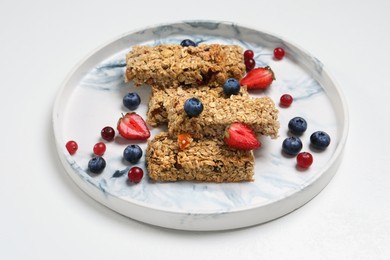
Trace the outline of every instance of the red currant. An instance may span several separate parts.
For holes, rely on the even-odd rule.
[[[254,52],[251,50],[249,49],[245,51],[244,54],[244,58],[245,60],[252,59],[254,56]]]
[[[78,145],[75,141],[71,140],[66,143],[66,148],[68,151],[70,155],[71,155],[75,154],[78,149]]]
[[[284,57],[285,53],[284,49],[279,47],[278,47],[274,49],[274,55],[275,59],[280,60]]]
[[[108,126],[104,127],[101,131],[101,136],[104,140],[109,141],[113,140],[115,135],[115,131],[112,127]]]
[[[253,70],[256,64],[255,60],[252,58],[248,59],[245,60],[246,71],[248,72],[252,70],[252,68]]]
[[[293,100],[293,97],[291,95],[287,94],[283,94],[280,98],[280,105],[284,107],[288,107],[292,104]]]
[[[128,172],[128,180],[129,178],[130,182],[139,183],[141,180],[143,176],[143,171],[140,167],[134,166]]]
[[[93,153],[98,156],[102,156],[105,152],[106,150],[106,146],[103,142],[99,142],[95,144],[93,148]]]
[[[313,159],[312,155],[308,152],[302,152],[297,155],[297,163],[298,167],[303,168],[308,168],[312,165],[313,161]]]

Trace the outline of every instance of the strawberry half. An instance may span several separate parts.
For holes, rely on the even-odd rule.
[[[230,147],[242,150],[251,150],[259,148],[261,144],[257,139],[256,135],[252,129],[247,125],[243,123],[234,123],[227,127],[227,128],[225,132],[225,137],[224,139],[226,144]]]
[[[148,139],[150,136],[150,132],[145,122],[141,116],[134,112],[131,112],[121,117],[118,121],[117,125],[117,129],[120,135],[127,139],[136,140],[134,139],[141,140]]]
[[[274,72],[272,70],[268,65],[267,67],[257,68],[256,68],[252,70],[242,79],[241,78],[240,85],[243,86],[247,86],[247,89],[264,89],[270,86],[273,81],[275,78]]]

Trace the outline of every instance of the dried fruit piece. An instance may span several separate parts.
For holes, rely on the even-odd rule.
[[[190,145],[190,144],[193,140],[191,136],[189,134],[183,133],[184,134],[179,134],[177,139],[178,141],[178,143],[180,150],[183,150]]]

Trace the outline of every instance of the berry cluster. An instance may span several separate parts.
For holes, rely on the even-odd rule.
[[[244,62],[246,67],[246,71],[248,72],[255,68],[256,64],[255,60],[254,59],[254,52],[251,50],[249,49],[244,52]]]
[[[313,157],[311,153],[307,152],[301,152],[303,145],[301,140],[298,136],[302,135],[307,129],[307,124],[306,120],[301,117],[294,117],[289,121],[288,126],[289,130],[292,135],[284,140],[282,144],[282,151],[286,154],[292,156],[296,156],[297,164],[298,168],[306,168],[310,167],[313,162]],[[317,131],[312,133],[310,137],[310,146],[316,150],[324,150],[329,146],[330,142],[330,136],[326,132],[322,131]]]
[[[125,114],[118,120],[117,129],[119,134],[126,139],[135,140],[144,140],[150,137],[150,132],[141,116],[133,112]],[[106,151],[106,143],[102,141],[95,144],[93,148],[93,158],[90,159],[88,163],[88,170],[92,173],[98,174],[102,173],[106,166],[106,162],[103,156]],[[143,152],[139,145],[133,144],[126,147],[123,152],[123,156],[124,160],[133,164],[138,163],[143,154]],[[142,101],[140,97],[136,92],[126,94],[123,98],[123,105],[130,110],[136,110]],[[128,169],[128,178],[130,182],[139,183],[143,176],[143,170],[140,168],[135,166]],[[115,130],[110,126],[105,126],[100,133],[101,138],[105,141],[109,142],[114,140],[115,136]],[[74,155],[78,149],[78,144],[73,140],[66,142],[66,148],[70,155]]]

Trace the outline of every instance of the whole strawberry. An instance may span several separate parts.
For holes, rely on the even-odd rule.
[[[259,148],[261,144],[257,139],[256,135],[252,129],[247,125],[246,124],[237,122],[230,125],[226,130],[224,139],[226,144],[230,147],[242,150],[251,150]]]
[[[117,125],[117,129],[120,135],[127,139],[136,140],[136,139],[141,140],[148,139],[150,136],[150,132],[145,122],[141,116],[134,112],[131,112],[121,117],[118,121]]]
[[[265,67],[256,68],[252,70],[242,79],[241,78],[240,85],[243,86],[247,86],[247,89],[264,89],[269,87],[275,78],[274,72],[272,70],[269,66]]]

